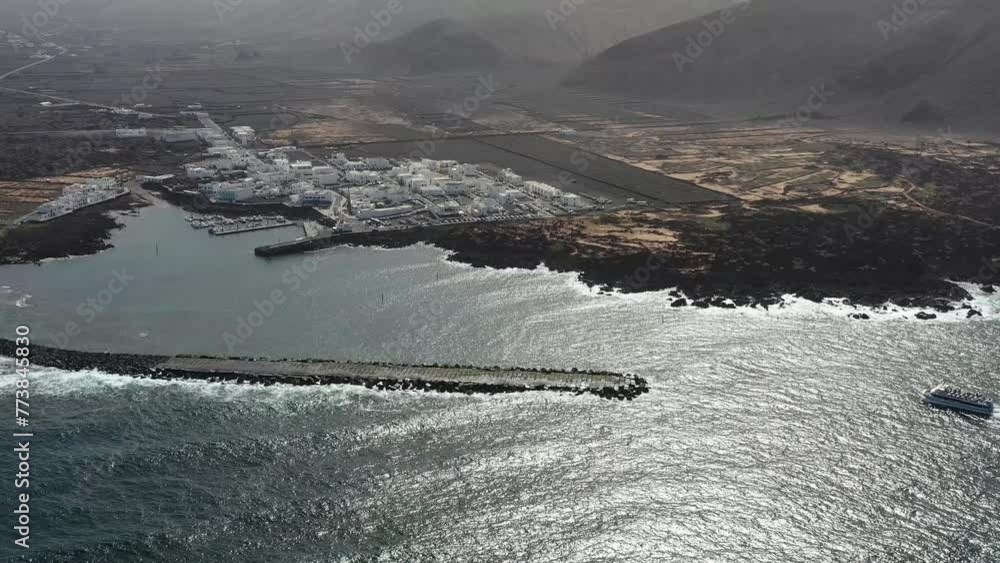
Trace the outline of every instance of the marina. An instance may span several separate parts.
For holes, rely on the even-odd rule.
[[[278,216],[256,216],[233,218],[229,218],[219,215],[198,216],[200,217],[190,216],[186,218],[192,228],[198,230],[207,229],[210,235],[222,236],[296,226],[300,224]]]

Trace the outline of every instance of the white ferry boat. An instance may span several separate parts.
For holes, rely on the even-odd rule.
[[[939,386],[925,393],[924,400],[927,404],[940,408],[949,409],[985,417],[991,417],[994,412],[994,405],[991,399],[981,394],[964,392],[953,387]]]

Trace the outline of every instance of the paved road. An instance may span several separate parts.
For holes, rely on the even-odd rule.
[[[114,111],[123,109],[120,107],[94,103],[81,100],[39,93],[30,91],[4,87],[0,87],[0,90],[40,97],[61,102],[65,102],[106,109]],[[66,48],[61,48],[60,53],[21,67],[0,76],[0,81],[27,69],[50,61],[68,52]],[[156,117],[170,117],[164,115],[145,112]]]
[[[46,59],[39,60],[9,72],[0,76],[0,81],[1,81],[22,71],[35,66],[46,63],[53,59],[57,56],[46,56]]]

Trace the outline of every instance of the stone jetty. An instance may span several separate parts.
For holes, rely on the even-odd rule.
[[[385,363],[343,362],[324,360],[286,360],[181,356],[151,356],[71,351],[32,345],[31,364],[77,371],[91,369],[127,376],[161,379],[180,379],[270,385],[323,385],[346,384],[381,390],[405,390],[470,394],[495,394],[534,391],[548,391],[595,395],[603,398],[617,400],[632,400],[649,391],[648,384],[642,377],[607,372],[489,367],[426,365],[421,366]],[[8,340],[0,340],[0,356],[13,357],[14,343]]]

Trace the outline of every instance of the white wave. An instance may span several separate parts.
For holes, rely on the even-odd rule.
[[[2,286],[0,289],[0,304],[5,305],[12,305],[18,308],[23,308],[34,307],[30,303],[30,299],[32,298],[32,294],[16,291],[9,286]]]
[[[577,272],[558,272],[550,269],[544,264],[532,270],[516,268],[505,269],[479,268],[467,264],[449,261],[450,252],[442,251],[441,261],[468,272],[479,272],[485,277],[532,275],[546,277],[561,284],[564,288],[584,297],[599,299],[611,298],[630,303],[666,307],[673,311],[684,312],[696,311],[708,315],[724,315],[741,314],[776,317],[837,318],[853,321],[851,315],[868,315],[872,321],[893,321],[908,320],[922,322],[950,322],[986,320],[1000,320],[1000,293],[986,294],[977,284],[952,282],[968,291],[972,296],[971,300],[952,303],[956,310],[944,313],[922,308],[907,308],[888,302],[880,306],[867,306],[847,304],[848,298],[829,297],[819,303],[789,294],[783,295],[779,303],[766,308],[762,306],[739,306],[734,309],[712,307],[704,309],[692,305],[672,307],[673,303],[681,299],[691,303],[693,299],[676,288],[668,288],[654,291],[629,293],[616,289],[606,291],[583,282]],[[938,316],[931,321],[922,321],[916,318],[917,313],[928,312]],[[968,318],[969,309],[963,307],[964,304],[981,313],[981,317]],[[734,304],[733,299],[726,299],[727,303]]]
[[[34,307],[29,302],[32,296],[31,294],[25,294],[15,301],[15,306],[18,308],[23,308]]]
[[[217,383],[195,380],[155,380],[112,374],[97,370],[70,371],[42,366],[29,366],[29,376],[32,390],[37,391],[38,396],[61,397],[75,397],[81,396],[112,397],[115,393],[132,390],[168,389],[219,402],[265,401],[281,405],[300,405],[304,402],[318,401],[331,406],[341,406],[354,403],[361,398],[373,398],[388,402],[413,402],[427,395],[419,392],[399,391],[383,392],[352,385],[328,385],[306,386],[279,385],[269,386],[228,383]],[[16,380],[20,378],[15,371],[13,358],[0,357],[0,393],[12,395]]]

